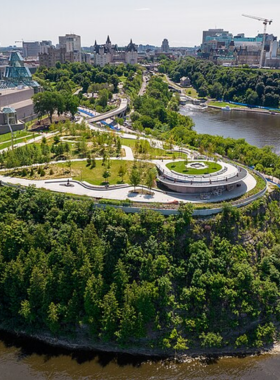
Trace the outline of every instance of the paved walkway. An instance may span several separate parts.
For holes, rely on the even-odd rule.
[[[75,183],[71,186],[65,186],[67,179],[55,180],[57,183],[50,183],[50,181],[40,180],[31,180],[6,176],[0,175],[0,181],[7,182],[13,184],[19,184],[23,186],[35,185],[38,188],[43,188],[58,192],[75,194],[78,195],[85,195],[96,198],[102,198],[118,200],[124,200],[129,199],[136,202],[146,202],[150,203],[153,202],[168,203],[176,201],[180,202],[197,203],[208,203],[219,202],[236,198],[253,189],[256,185],[256,181],[253,176],[249,175],[243,182],[241,186],[230,192],[225,192],[221,195],[217,196],[212,196],[211,199],[202,201],[198,195],[174,193],[167,193],[153,189],[154,195],[145,195],[131,192],[134,187],[130,187],[119,189],[109,189],[105,191],[91,190],[84,188],[81,184]],[[81,159],[79,160],[71,160],[74,161],[83,161],[87,159]],[[142,189],[138,185],[137,189]],[[61,180],[61,184],[57,182]]]
[[[105,120],[114,116],[121,114],[126,111],[128,104],[128,100],[125,98],[121,98],[120,106],[118,108],[107,112],[93,117],[89,119],[89,122],[95,122]]]
[[[213,197],[209,200],[205,200],[201,201],[198,195],[182,194],[175,194],[169,195],[163,192],[153,190],[154,195],[147,195],[130,192],[134,189],[133,187],[121,188],[123,189],[110,190],[110,188],[106,191],[90,190],[83,187],[82,185],[75,183],[71,186],[65,186],[67,179],[62,179],[60,183],[52,183],[42,180],[30,180],[0,175],[0,181],[7,182],[13,184],[18,184],[24,186],[34,185],[38,188],[44,188],[52,191],[64,193],[69,193],[79,195],[85,195],[90,197],[111,199],[118,200],[124,200],[129,199],[136,202],[146,202],[151,203],[155,202],[166,203],[170,203],[175,201],[187,203],[209,203],[225,201],[232,198],[233,196],[233,192],[225,192],[219,196]],[[244,184],[242,190],[242,187],[237,188],[237,192],[234,193],[234,196],[237,197],[248,191],[255,186],[255,182],[251,187],[249,182],[248,185]],[[142,189],[139,186],[135,189]]]
[[[145,94],[147,85],[147,76],[143,74],[143,80],[141,88],[138,94],[138,96],[143,96]]]
[[[43,137],[46,137],[47,139],[52,137],[58,133],[60,133],[57,131],[53,133],[44,133],[39,136],[38,136],[33,139],[28,140],[25,142],[20,143],[16,144],[14,144],[14,148],[16,148],[24,146],[28,144],[29,144],[42,140]],[[0,153],[1,153],[10,149],[12,148],[10,147],[8,147],[1,150],[0,149]]]
[[[131,192],[133,187],[111,190],[110,187],[107,191],[90,190],[77,183],[70,187],[65,185],[66,179],[62,179],[60,183],[50,183],[44,180],[30,180],[0,175],[0,181],[7,182],[13,184],[18,184],[25,186],[34,185],[39,188],[45,188],[54,191],[65,193],[70,193],[80,195],[86,195],[92,197],[119,200],[123,200],[130,199],[136,202],[151,202],[168,203],[178,201],[196,203],[208,203],[219,202],[236,198],[253,189],[256,185],[256,181],[250,173],[240,186],[231,192],[225,192],[221,195],[216,196],[212,196],[210,200],[205,200],[201,201],[198,195],[174,193],[167,193],[153,189],[154,195],[146,195]],[[125,157],[117,157],[109,158],[112,160],[118,160],[122,159],[130,161],[134,160],[133,152],[131,148],[123,145],[122,147],[125,151],[126,155]],[[15,148],[21,146],[32,143],[36,141],[40,141],[43,137],[50,138],[59,132],[55,132],[53,133],[43,134],[26,142],[14,145]],[[163,143],[162,141],[150,138],[146,138],[141,136],[140,139],[148,140],[151,146],[163,149]],[[133,134],[121,133],[122,138],[136,139],[140,136]],[[53,161],[48,164],[65,163],[65,159],[60,161]],[[83,159],[72,159],[73,162],[86,161],[87,157]],[[35,167],[37,166],[46,165],[46,163],[30,165]],[[146,162],[156,163],[159,161],[153,160]],[[100,129],[93,126],[89,126],[93,129]],[[0,171],[7,171],[10,169],[1,169]],[[178,147],[173,147],[177,150],[181,149]],[[97,160],[101,160],[103,158],[97,158]],[[12,168],[10,170],[14,170],[18,168]],[[6,148],[1,151],[9,149],[10,148]],[[82,118],[78,121],[81,122]],[[141,189],[141,187],[136,188]]]

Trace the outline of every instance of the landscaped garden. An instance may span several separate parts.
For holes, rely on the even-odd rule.
[[[166,165],[168,169],[169,169],[178,173],[183,174],[198,175],[211,174],[219,171],[223,168],[222,167],[221,165],[215,162],[207,161],[200,161],[199,163],[201,164],[201,168],[189,167],[187,167],[191,164],[194,164],[194,162],[182,161],[178,161],[176,162],[172,162]]]
[[[107,160],[104,164],[103,160],[88,160],[75,162],[67,161],[64,163],[42,165],[37,167],[33,167],[20,169],[16,169],[13,171],[7,171],[6,175],[11,176],[35,180],[46,180],[62,178],[72,178],[79,181],[85,181],[93,185],[101,186],[107,183],[112,185],[125,183],[130,184],[131,182],[131,173],[133,169],[136,169],[139,176],[139,184],[147,185],[147,180],[146,179],[149,169],[154,167],[154,165],[148,163],[119,160]]]

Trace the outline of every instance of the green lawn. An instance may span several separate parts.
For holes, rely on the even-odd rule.
[[[34,138],[35,137],[39,136],[39,134],[35,134],[34,132],[34,134],[24,137],[21,138],[15,137],[14,141],[14,145],[30,140]],[[11,140],[6,142],[0,143],[0,150],[11,146],[12,145]]]
[[[71,168],[71,172],[73,179],[85,181],[91,184],[96,185],[103,185],[106,180],[111,184],[118,184],[122,183],[118,174],[121,164],[126,168],[126,172],[123,183],[129,183],[129,174],[131,170],[134,163],[130,161],[119,160],[115,160],[110,162],[111,166],[109,170],[111,175],[109,178],[105,179],[104,180],[103,175],[105,168],[102,164],[102,160],[96,160],[96,167],[91,169],[85,161],[79,162],[72,162]],[[137,163],[139,169],[142,174],[142,183],[146,182],[144,178],[148,168],[154,167],[152,164],[142,163]],[[69,170],[70,170],[67,164],[58,164],[58,166],[63,166]]]
[[[123,76],[121,76],[118,78],[120,82],[125,83],[127,79],[127,77]]]
[[[31,134],[31,132],[29,131],[21,130],[19,131],[15,131],[14,134],[14,139],[22,137],[24,137]],[[11,133],[5,133],[7,134],[0,135],[0,143],[5,142],[11,140]]]
[[[161,158],[172,159],[173,154],[175,158],[179,158],[181,157],[186,159],[187,155],[183,153],[175,152],[170,152],[163,149],[155,148],[154,148],[150,146],[150,148],[147,154],[151,159]],[[136,141],[138,140],[133,140],[125,138],[121,138],[121,141],[122,145],[129,146],[132,150],[135,156],[136,153],[137,154],[135,147]],[[146,155],[144,154],[138,154],[138,158],[146,158],[142,156]]]
[[[209,106],[224,107],[229,106],[231,108],[246,108],[248,107],[242,106],[241,106],[233,104],[227,102],[215,101],[211,101],[207,103]]]
[[[204,163],[209,167],[202,169],[186,168],[186,165],[184,161],[179,161],[177,162],[173,162],[166,165],[169,169],[182,174],[198,175],[209,174],[214,173],[222,169],[222,167],[220,164],[213,162],[205,161]]]
[[[186,95],[187,95],[193,98],[198,98],[198,94],[196,90],[192,87],[188,88],[185,89]]]

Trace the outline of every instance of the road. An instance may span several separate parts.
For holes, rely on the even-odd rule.
[[[128,101],[126,98],[122,98],[121,101],[120,105],[118,108],[107,112],[96,116],[87,120],[87,121],[92,123],[105,120],[113,117],[123,113],[126,111],[128,105]]]
[[[143,76],[143,80],[141,88],[138,94],[138,96],[143,96],[145,94],[147,85],[148,83],[148,79],[144,74]]]

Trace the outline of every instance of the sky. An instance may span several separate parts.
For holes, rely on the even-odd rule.
[[[131,38],[138,44],[149,44],[160,46],[164,38],[168,38],[170,46],[193,46],[201,44],[202,36],[202,31],[211,28],[222,28],[234,34],[242,33],[251,38],[264,31],[262,22],[241,16],[244,14],[273,19],[272,25],[268,26],[267,32],[272,33],[280,39],[280,0],[210,0],[117,0],[28,0],[2,0],[0,8],[0,46],[14,45],[16,41],[51,40],[54,44],[58,44],[58,36],[68,33],[74,33],[82,37],[82,46],[93,46],[95,39],[100,44],[105,43],[108,34],[113,43],[123,46],[128,44]]]

